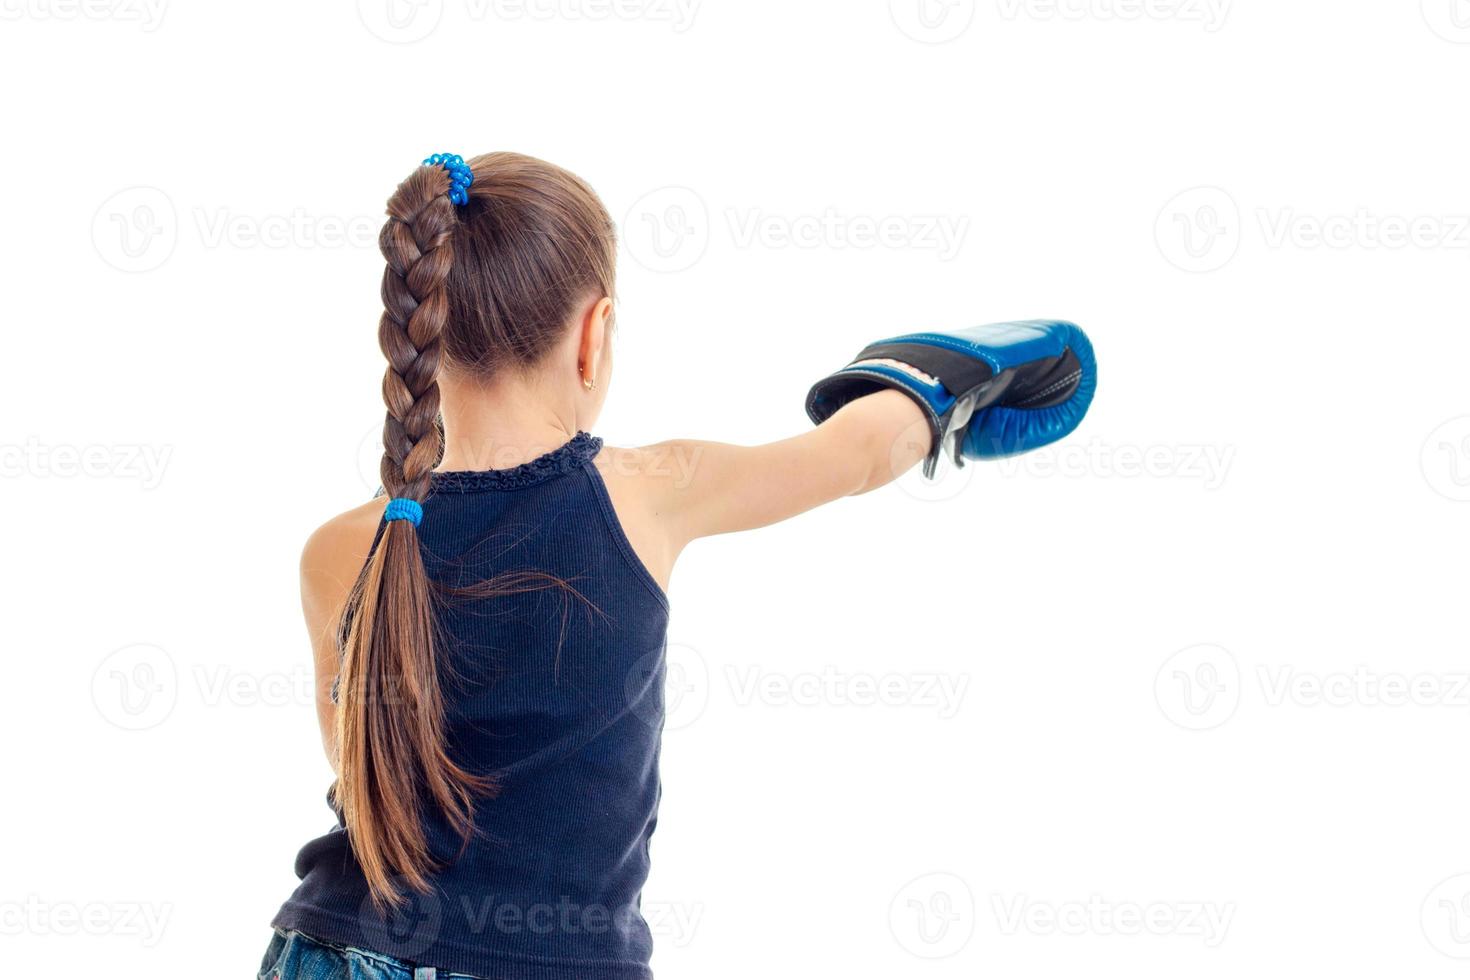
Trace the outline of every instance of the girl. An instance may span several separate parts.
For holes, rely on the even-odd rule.
[[[315,654],[322,742],[338,776],[330,794],[338,825],[303,847],[295,863],[301,884],[278,912],[260,978],[505,978],[509,980],[642,980],[649,977],[650,933],[637,908],[656,817],[667,585],[676,558],[694,538],[770,524],[840,497],[883,486],[921,460],[1013,452],[1057,437],[1075,425],[1091,396],[1090,350],[1070,324],[1015,324],[980,334],[922,334],[878,345],[814,389],[807,407],[820,426],[788,440],[751,448],[687,441],[619,451],[590,436],[613,376],[614,228],[604,207],[585,182],[556,166],[518,154],[494,153],[471,159],[436,154],[412,173],[390,198],[380,242],[386,261],[379,340],[387,360],[382,481],[387,495],[328,520],[308,539],[301,564],[303,606]]]

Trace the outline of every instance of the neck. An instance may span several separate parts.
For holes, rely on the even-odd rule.
[[[578,431],[575,407],[552,395],[540,374],[522,376],[513,372],[503,372],[493,382],[482,383],[445,374],[439,379],[445,434],[445,453],[438,469],[442,471],[505,469],[527,462],[568,442]]]

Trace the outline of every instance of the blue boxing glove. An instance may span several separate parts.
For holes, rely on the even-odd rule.
[[[887,387],[912,396],[928,417],[933,437],[932,449],[924,464],[924,476],[933,478],[941,455],[949,455],[958,468],[968,459],[987,459],[1020,453],[1057,441],[1077,427],[1091,403],[1096,385],[1096,365],[1090,341],[1076,324],[1055,320],[1031,320],[898,336],[868,345],[850,365],[816,382],[807,397],[806,411],[819,425],[849,401]]]

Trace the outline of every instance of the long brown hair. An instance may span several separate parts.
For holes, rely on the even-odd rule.
[[[379,341],[388,362],[382,388],[386,411],[381,479],[388,496],[423,501],[429,493],[431,472],[442,456],[438,379],[441,369],[487,378],[503,370],[532,368],[557,343],[582,303],[614,294],[615,234],[607,211],[588,185],[563,169],[528,156],[500,151],[467,160],[474,176],[464,206],[450,203],[450,176],[439,166],[420,165],[390,197],[379,244],[385,259]],[[416,527],[406,519],[387,522],[344,611],[337,730],[338,765],[335,797],[376,905],[399,905],[407,898],[398,886],[425,893],[435,864],[423,818],[434,807],[465,842],[472,833],[475,801],[498,790],[492,775],[471,773],[452,760],[446,746],[444,697],[436,651],[435,588],[426,575]]]

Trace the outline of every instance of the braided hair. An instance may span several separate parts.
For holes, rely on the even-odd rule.
[[[613,294],[614,232],[606,210],[586,183],[554,165],[519,154],[494,152],[451,167],[427,161],[402,182],[389,200],[379,243],[385,262],[378,339],[387,363],[381,390],[386,409],[380,477],[388,496],[419,513],[443,449],[438,378],[445,364],[485,378],[509,366],[534,366],[562,337],[580,302]],[[435,862],[423,820],[431,808],[466,842],[472,832],[475,801],[499,791],[494,777],[468,772],[451,758],[446,745],[444,701],[435,649],[435,588],[426,574],[415,520],[388,520],[358,579],[343,615],[337,727],[338,779],[333,793],[376,906],[402,905],[408,892],[426,893]],[[496,594],[491,582],[480,594]]]

